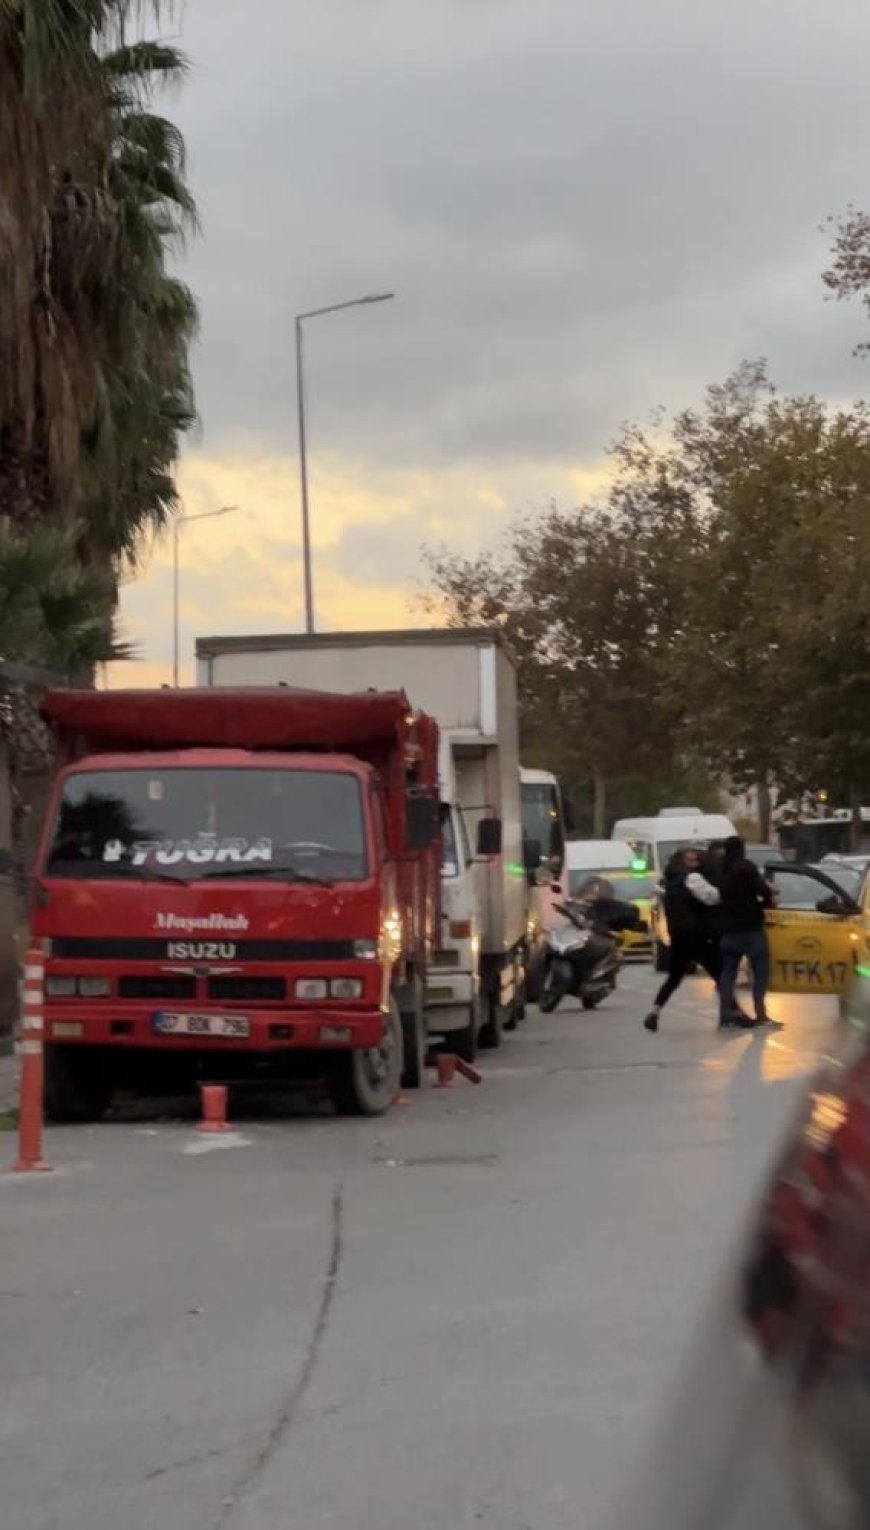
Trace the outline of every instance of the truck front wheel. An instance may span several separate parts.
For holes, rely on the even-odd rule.
[[[503,1038],[505,1013],[500,1001],[500,992],[498,988],[491,990],[483,996],[483,1002],[486,1007],[484,1012],[487,1017],[479,1033],[479,1044],[482,1048],[495,1049],[501,1046]]]
[[[419,1089],[424,1081],[427,1046],[426,1037],[426,1023],[423,996],[423,986],[419,976],[415,975],[403,990],[399,1001],[403,1036],[403,1071],[401,1081],[402,1087],[409,1089]]]
[[[449,1032],[439,1050],[453,1054],[469,1064],[473,1064],[476,1060],[480,1027],[480,999],[476,993],[469,1004],[467,1024],[460,1030]]]
[[[113,1086],[100,1056],[87,1048],[66,1047],[49,1043],[45,1048],[44,1102],[46,1115],[57,1123],[86,1123],[100,1121],[112,1100]]]
[[[329,1094],[335,1109],[343,1115],[376,1116],[386,1113],[399,1091],[403,1070],[403,1051],[402,1020],[395,1001],[391,1000],[382,1041],[375,1047],[344,1052],[333,1057],[327,1076]]]

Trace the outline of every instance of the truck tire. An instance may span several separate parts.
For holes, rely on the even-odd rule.
[[[444,1052],[450,1053],[471,1065],[475,1062],[478,1050],[480,1013],[479,1000],[475,995],[469,1006],[468,1022],[463,1029],[448,1033],[440,1049]]]
[[[350,1051],[333,1056],[327,1075],[327,1086],[332,1103],[339,1114],[371,1117],[384,1114],[390,1107],[399,1091],[403,1068],[403,1043],[402,1020],[395,1001],[391,1000],[382,1041],[371,1049]]]
[[[525,969],[520,969],[521,975],[517,983],[514,998],[509,1012],[504,1024],[504,1030],[509,1031],[515,1030],[520,1022],[525,1019],[527,1007],[527,974]]]
[[[423,996],[423,985],[416,975],[401,993],[400,1009],[403,1039],[403,1069],[401,1083],[405,1089],[419,1089],[424,1083],[427,1048],[426,1026]]]
[[[525,999],[528,1004],[538,1004],[542,988],[545,969],[545,964],[542,960],[533,965],[526,968]]]
[[[504,1011],[495,994],[489,993],[484,998],[486,1019],[479,1033],[479,1044],[481,1048],[496,1049],[502,1045],[504,1030]]]
[[[45,1048],[44,1106],[47,1117],[58,1124],[84,1124],[99,1121],[104,1115],[111,1101],[114,1089],[100,1058],[95,1056],[87,1049],[70,1048],[55,1044],[47,1044]]]

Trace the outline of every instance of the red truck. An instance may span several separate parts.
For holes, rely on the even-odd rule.
[[[118,1087],[153,1095],[171,1093],[199,1080],[322,1076],[340,1113],[378,1115],[389,1108],[401,1083],[419,1085],[425,1060],[424,975],[437,928],[440,867],[437,726],[400,692],[339,695],[279,687],[259,690],[58,691],[46,694],[41,712],[57,738],[62,762],[45,825],[34,876],[33,933],[48,942],[45,979],[46,1105],[53,1119],[99,1119]]]

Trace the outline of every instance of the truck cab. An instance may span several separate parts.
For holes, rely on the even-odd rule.
[[[339,1110],[374,1115],[391,1105],[401,1077],[423,1066],[422,980],[438,910],[434,735],[401,698],[372,697],[340,714],[334,699],[286,692],[201,698],[197,693],[59,693],[46,699],[44,713],[75,758],[60,773],[47,817],[36,870],[33,933],[48,943],[45,980],[47,1102],[54,1116],[75,1120],[102,1114],[117,1086],[170,1094],[195,1079],[321,1073]]]

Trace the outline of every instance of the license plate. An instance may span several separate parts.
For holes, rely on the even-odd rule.
[[[198,1014],[182,1013],[159,1013],[153,1016],[153,1028],[158,1034],[172,1035],[241,1038],[247,1038],[250,1033],[250,1022],[247,1018],[233,1015]]]

